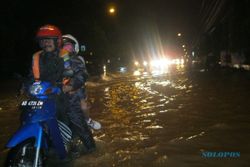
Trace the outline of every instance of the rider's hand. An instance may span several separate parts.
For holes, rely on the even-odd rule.
[[[81,99],[81,109],[85,111],[89,110],[91,107],[90,103],[86,100],[88,99]]]
[[[63,92],[66,93],[67,93],[73,90],[72,86],[68,85],[64,85],[62,88]]]
[[[32,85],[38,85],[42,82],[40,81],[35,81],[35,83],[34,81]]]

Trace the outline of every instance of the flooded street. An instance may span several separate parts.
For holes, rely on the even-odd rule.
[[[92,104],[90,114],[93,119],[100,121],[103,129],[93,132],[97,143],[97,151],[92,154],[80,157],[72,162],[71,166],[99,166],[103,167],[120,166],[128,167],[177,166],[185,167],[186,166],[250,166],[250,106],[249,102],[250,96],[250,76],[249,72],[232,71],[203,72],[197,71],[189,72],[181,70],[159,76],[148,76],[116,75],[105,81],[90,82],[87,84],[89,97]],[[4,146],[8,139],[18,126],[18,114],[16,110],[17,104],[14,94],[13,86],[7,84],[1,89],[0,102],[0,161],[2,165],[5,153]],[[205,151],[218,152],[240,152],[240,157],[214,158],[203,157],[201,153]]]

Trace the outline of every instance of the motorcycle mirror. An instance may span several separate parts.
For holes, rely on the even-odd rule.
[[[81,45],[80,48],[81,52],[85,52],[86,50],[86,46],[85,45]]]

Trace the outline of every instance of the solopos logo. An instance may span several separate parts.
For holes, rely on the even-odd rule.
[[[205,151],[203,152],[202,153],[202,157],[207,158],[239,158],[240,156],[240,152],[222,152],[218,151],[220,152]]]

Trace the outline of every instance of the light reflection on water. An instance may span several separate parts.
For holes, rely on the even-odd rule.
[[[188,137],[186,140],[190,140],[196,138],[200,136],[202,136],[206,133],[204,132],[203,132],[199,133],[199,134]]]
[[[174,104],[183,92],[192,89],[192,85],[186,85],[186,79],[182,81],[164,77],[146,78],[138,79],[134,82],[129,83],[127,82],[116,84],[103,89],[104,98],[103,102],[105,107],[105,113],[111,114],[105,118],[111,121],[104,120],[106,129],[106,134],[108,133],[113,134],[102,137],[103,140],[112,145],[111,147],[116,149],[116,154],[120,154],[117,158],[117,164],[124,163],[133,159],[135,155],[140,157],[142,152],[140,148],[142,145],[147,150],[145,155],[150,157],[151,153],[156,157],[158,163],[159,162],[165,163],[168,155],[157,152],[163,152],[157,147],[159,147],[157,139],[158,138],[166,133],[164,129],[171,125],[173,121],[165,121],[160,117],[164,118],[166,113],[174,113],[183,107],[181,104],[175,105]],[[113,137],[111,144],[108,140]],[[175,108],[170,108],[172,104]],[[126,133],[120,133],[126,130]],[[172,140],[170,136],[169,141]],[[158,137],[157,134],[161,134]]]
[[[215,101],[218,92],[214,87],[208,84],[214,83],[214,81],[208,82],[201,80],[192,80],[184,73],[174,76],[168,75],[163,77],[143,78],[138,78],[132,82],[116,85],[112,85],[108,91],[104,96],[104,102],[111,115],[116,114],[120,116],[110,116],[110,122],[105,124],[106,128],[105,133],[109,133],[113,136],[102,137],[107,144],[116,151],[117,157],[113,160],[117,166],[165,166],[169,164],[174,164],[171,166],[182,166],[188,161],[188,165],[195,161],[203,163],[200,154],[200,150],[212,150],[217,145],[217,149],[223,150],[228,147],[233,147],[225,144],[229,142],[222,143],[223,139],[218,139],[217,135],[223,135],[216,130],[226,130],[216,122],[220,116],[213,116],[211,113],[219,114],[218,106],[221,106],[223,96],[218,96],[216,104],[210,105],[208,99]],[[114,122],[118,122],[115,130],[111,127]],[[108,144],[110,138],[115,138],[111,144]],[[223,132],[225,138],[230,135],[225,132]],[[125,130],[130,133],[120,133]],[[238,148],[235,143],[233,148]]]
[[[142,117],[146,118],[151,116],[155,116],[157,114],[155,113],[147,113],[139,115],[135,116],[137,117],[140,118]]]
[[[162,129],[164,127],[157,125],[153,125],[151,126],[147,126],[146,129]]]

